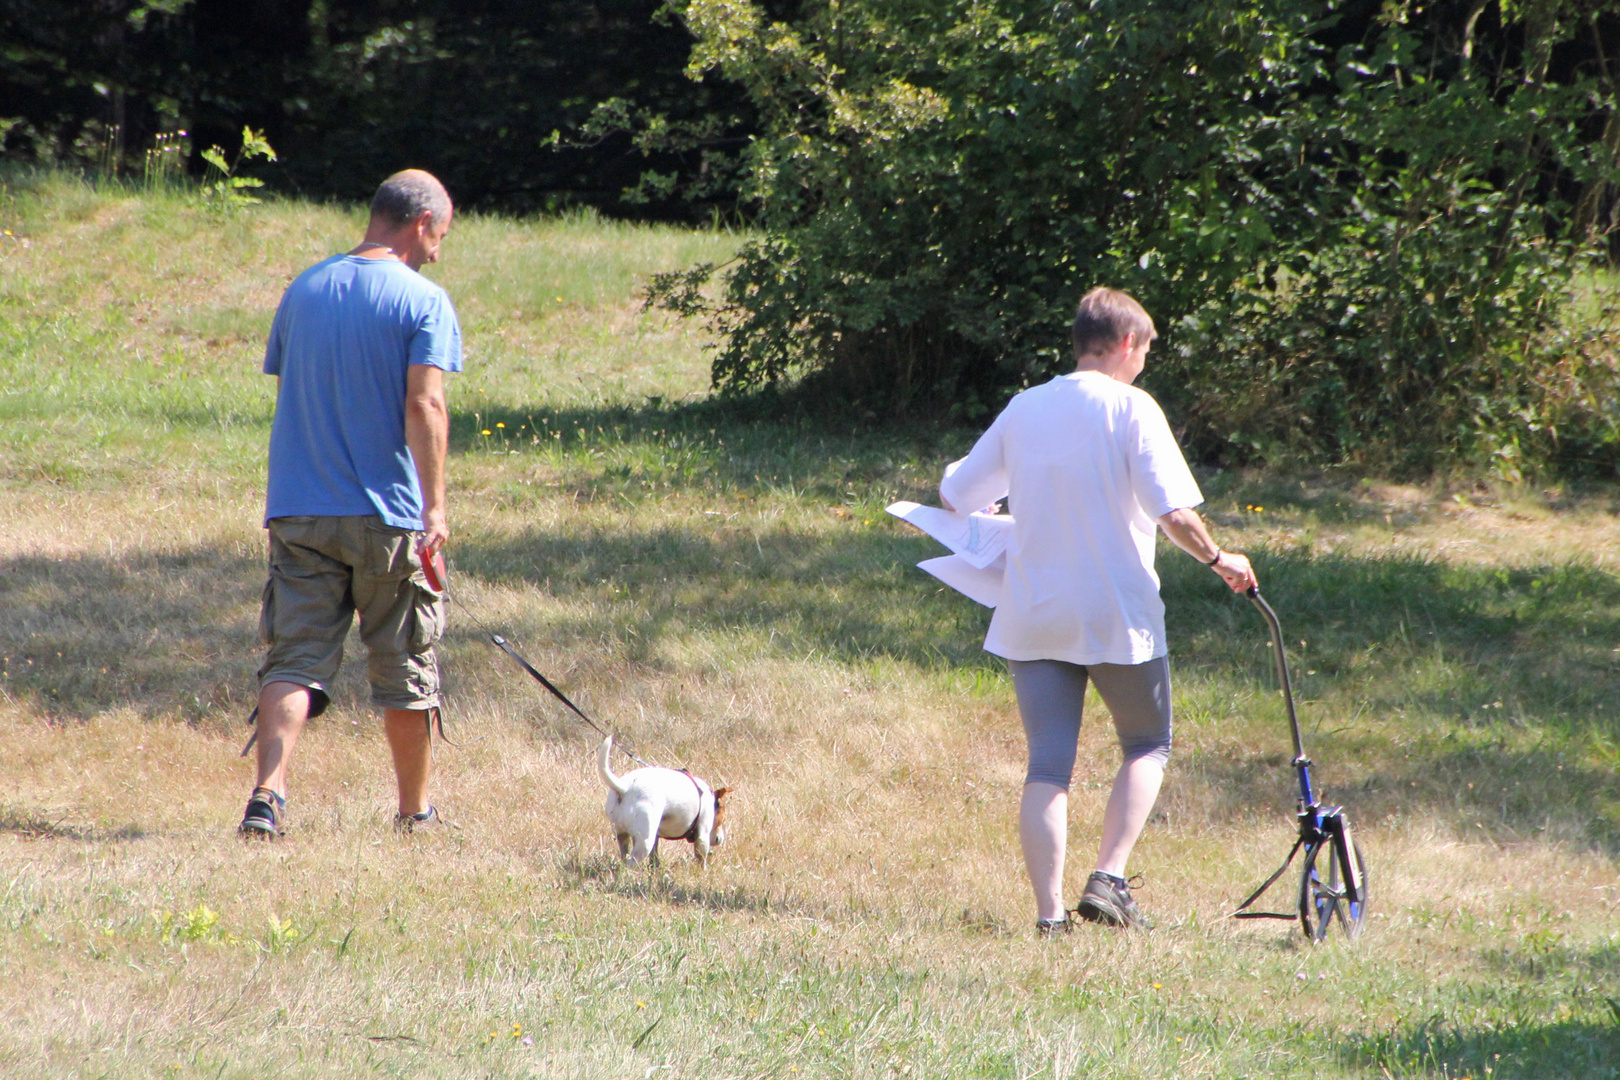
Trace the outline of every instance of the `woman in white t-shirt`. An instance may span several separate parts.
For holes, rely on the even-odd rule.
[[[1088,676],[1112,713],[1124,756],[1105,812],[1099,856],[1075,914],[1109,925],[1151,927],[1132,898],[1124,873],[1129,854],[1157,798],[1170,747],[1171,711],[1164,610],[1153,565],[1157,528],[1241,593],[1257,583],[1247,557],[1218,549],[1194,509],[1203,499],[1156,401],[1133,384],[1156,333],[1148,313],[1126,293],[1099,287],[1081,299],[1072,329],[1077,371],[1017,395],[963,460],[949,467],[940,489],[945,506],[969,511],[1008,496],[1015,521],[1001,597],[983,647],[1008,659],[1031,756],[1019,815],[1021,845],[1038,907],[1037,931],[1043,935],[1071,927],[1061,899],[1069,787]]]

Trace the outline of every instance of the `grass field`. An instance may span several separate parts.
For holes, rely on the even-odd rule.
[[[763,421],[708,400],[701,332],[639,309],[635,289],[654,271],[724,254],[736,237],[590,221],[458,218],[433,277],[448,287],[464,319],[468,371],[452,380],[452,583],[464,603],[648,756],[736,787],[729,842],[703,872],[674,844],[659,871],[618,869],[602,814],[592,736],[480,639],[458,610],[444,650],[454,747],[438,747],[435,800],[458,827],[432,836],[395,837],[387,753],[352,662],[329,714],[312,724],[293,767],[288,839],[245,845],[232,835],[252,779],[240,750],[256,667],[263,466],[273,389],[256,367],[279,291],[301,267],[358,239],[357,212],[282,202],[224,216],[174,196],[99,192],[67,180],[12,177],[0,208],[0,674],[0,1074],[9,1077],[1178,1077],[1591,1078],[1620,1076],[1620,579],[1620,491],[1412,488],[1343,478],[1201,475],[1220,541],[1252,554],[1289,639],[1308,747],[1330,799],[1346,804],[1368,853],[1375,893],[1369,931],[1357,942],[1304,946],[1292,925],[1222,917],[1281,860],[1293,836],[1287,735],[1259,619],[1207,571],[1168,547],[1160,553],[1176,669],[1177,746],[1164,796],[1133,861],[1156,932],[1036,940],[1014,830],[1023,745],[1004,669],[978,649],[987,614],[912,568],[939,549],[881,512],[897,496],[929,501],[940,470],[975,433],[921,426],[859,434],[807,421]],[[1084,880],[1116,754],[1093,701],[1072,800],[1070,893]]]

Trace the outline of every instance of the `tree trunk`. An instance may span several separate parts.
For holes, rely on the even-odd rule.
[[[1572,223],[1572,236],[1578,240],[1591,238],[1604,204],[1613,185],[1607,177],[1597,177],[1588,182],[1584,187],[1576,203]],[[1611,111],[1608,116],[1601,139],[1601,145],[1607,165],[1612,169],[1620,168],[1620,112]]]

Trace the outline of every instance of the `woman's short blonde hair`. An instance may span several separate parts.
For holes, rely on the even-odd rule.
[[[1129,333],[1135,333],[1139,339],[1154,340],[1157,335],[1152,319],[1138,301],[1125,292],[1105,287],[1091,289],[1080,301],[1072,326],[1071,335],[1076,358],[1109,351]]]

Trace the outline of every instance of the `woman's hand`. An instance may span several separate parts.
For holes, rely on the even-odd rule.
[[[1258,588],[1258,581],[1249,560],[1241,553],[1221,551],[1212,566],[1234,592],[1245,593],[1249,588]]]
[[[1246,592],[1249,588],[1258,586],[1258,582],[1248,558],[1240,553],[1222,551],[1210,536],[1201,517],[1191,508],[1172,510],[1158,519],[1159,525],[1172,542],[1216,571],[1234,592]]]

